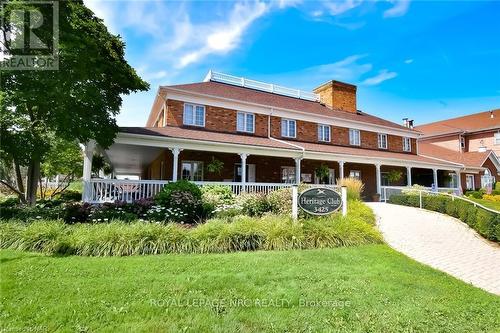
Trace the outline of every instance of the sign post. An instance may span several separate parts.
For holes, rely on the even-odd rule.
[[[298,186],[294,185],[293,187],[292,185],[292,217],[294,221],[296,221],[298,217]]]
[[[347,188],[346,186],[342,186],[341,189],[342,208],[342,215],[345,216],[347,215]]]

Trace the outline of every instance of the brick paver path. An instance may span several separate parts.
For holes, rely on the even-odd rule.
[[[420,262],[447,273],[466,282],[500,296],[500,246],[490,243],[483,239],[474,231],[462,222],[448,216],[415,208],[382,203],[368,203],[377,216],[377,223],[387,243],[395,249]]]

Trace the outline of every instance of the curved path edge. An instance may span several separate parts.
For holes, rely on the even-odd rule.
[[[484,239],[464,223],[450,216],[417,208],[396,205],[384,203],[367,203],[372,209],[377,217],[377,225],[387,243],[396,250],[422,263],[447,273],[465,282],[500,296],[500,247]]]

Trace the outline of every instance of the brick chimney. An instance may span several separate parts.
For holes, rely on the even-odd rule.
[[[355,113],[357,112],[356,98],[356,94],[357,86],[349,84],[338,81],[333,80],[327,82],[316,88],[314,90],[315,93],[320,95],[320,102],[331,108]]]

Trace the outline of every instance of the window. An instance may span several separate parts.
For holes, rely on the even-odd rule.
[[[404,137],[403,140],[403,151],[407,152],[411,152],[411,139],[407,137]]]
[[[460,147],[461,149],[465,149],[465,137],[461,136],[460,137]]]
[[[494,134],[494,144],[496,145],[500,145],[500,132],[498,132]]]
[[[287,137],[294,138],[296,137],[296,124],[295,120],[286,119],[282,119],[281,124],[281,133],[283,137]]]
[[[387,134],[383,134],[379,133],[378,136],[378,148],[383,149],[387,149]]]
[[[359,146],[360,144],[360,131],[355,129],[349,129],[349,141],[350,145],[355,145]]]
[[[318,140],[321,141],[326,142],[330,142],[330,126],[328,125],[319,124],[318,127]]]
[[[182,179],[184,179],[192,181],[202,181],[203,179],[203,162],[197,161],[183,161],[182,164],[182,172],[181,170]]]
[[[184,125],[198,126],[202,127],[205,126],[205,106],[185,103],[184,106],[183,121]]]
[[[354,178],[360,180],[361,180],[361,172],[358,170],[351,170],[349,174],[349,178]]]
[[[286,167],[281,167],[281,172],[282,182],[285,183],[295,183],[295,167],[294,167],[284,166]]]
[[[255,117],[253,113],[238,112],[237,115],[237,131],[241,132],[254,133],[254,129]]]
[[[474,175],[468,174],[466,176],[466,189],[469,190],[475,190],[474,177]]]

